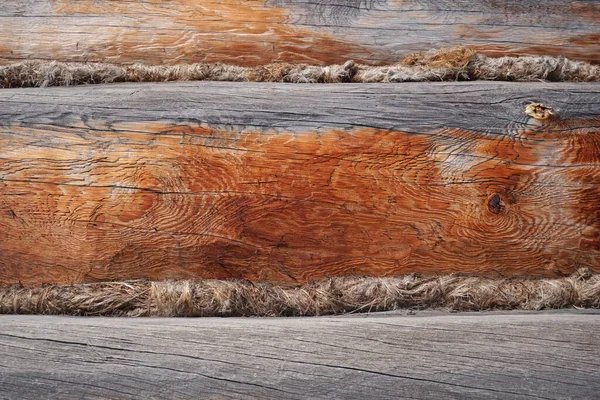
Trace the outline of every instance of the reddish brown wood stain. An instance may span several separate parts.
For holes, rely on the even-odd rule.
[[[109,62],[119,64],[142,62],[148,64],[172,64],[198,62],[224,62],[239,65],[253,66],[276,62],[301,62],[320,65],[345,62],[349,59],[368,64],[386,64],[398,61],[411,52],[461,45],[473,46],[486,55],[543,55],[562,56],[596,63],[600,62],[597,21],[600,16],[599,6],[592,2],[553,2],[543,7],[530,0],[509,3],[482,1],[438,4],[434,1],[360,1],[358,5],[334,1],[300,2],[217,0],[132,1],[126,0],[103,1],[77,0],[24,0],[16,3],[0,1],[0,14],[4,16],[0,33],[0,63],[4,64],[25,59],[49,59],[61,61]]]
[[[124,14],[143,15],[167,28],[161,35],[152,35],[150,43],[147,30],[121,28],[113,31],[113,35],[105,41],[88,49],[95,59],[128,63],[143,60],[159,60],[166,65],[181,62],[223,62],[250,66],[266,64],[273,61],[324,64],[335,63],[352,57],[365,62],[379,52],[328,34],[288,24],[288,12],[285,8],[265,6],[264,1],[242,1],[231,0],[203,2],[196,0],[179,0],[170,2],[167,7],[164,3],[129,2],[117,1],[100,3],[88,1],[59,0],[54,3],[54,12],[59,15],[102,15],[111,18]],[[54,58],[61,59],[65,55],[60,49]]]
[[[551,119],[533,129],[502,137],[484,137],[467,131],[448,129],[419,134],[370,129],[293,133],[221,131],[205,127],[152,124],[119,126],[120,132],[98,131],[92,140],[73,135],[78,128],[49,133],[16,126],[0,129],[3,179],[0,183],[0,283],[85,282],[139,278],[243,278],[281,282],[300,282],[340,274],[393,275],[407,273],[461,273],[550,276],[571,273],[575,267],[587,266],[600,273],[600,136],[597,119],[577,120]],[[39,135],[50,135],[61,147],[39,147]],[[26,159],[27,168],[18,167]]]

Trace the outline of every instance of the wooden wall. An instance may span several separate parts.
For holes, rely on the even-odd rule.
[[[0,283],[83,282],[137,278],[245,278],[278,282],[300,282],[339,274],[467,273],[498,276],[557,276],[585,266],[600,271],[600,84],[437,83],[308,85],[199,82],[1,90],[0,99]],[[529,102],[542,102],[555,110],[555,116],[539,121],[524,113]]]
[[[349,59],[366,63],[377,64],[394,62],[411,52],[447,46],[468,45],[487,55],[559,55],[596,63],[600,62],[600,5],[597,1],[529,0],[496,1],[492,0],[288,0],[172,0],[143,1],[139,0],[2,0],[0,7],[0,64],[29,59],[43,59],[65,61],[104,61],[114,63],[176,64],[184,62],[219,61],[240,65],[258,65],[275,61],[302,62],[315,64],[342,63]]]

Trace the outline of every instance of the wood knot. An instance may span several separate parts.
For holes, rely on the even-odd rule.
[[[525,113],[537,120],[545,120],[556,114],[551,107],[548,107],[541,103],[532,103],[526,106]]]
[[[503,203],[501,198],[498,194],[494,194],[489,198],[488,203],[488,207],[489,211],[495,214],[498,214],[502,212],[504,208],[504,203]]]

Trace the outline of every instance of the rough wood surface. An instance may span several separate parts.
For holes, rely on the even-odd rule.
[[[538,314],[406,315],[390,314],[354,317],[279,319],[122,319],[0,316],[0,389],[0,398],[9,400],[95,398],[126,399],[230,399],[534,399],[597,399],[600,388],[599,364],[600,350],[600,313],[572,312]]]
[[[600,270],[600,84],[518,84],[485,82],[464,84],[300,85],[202,82],[192,83],[146,84],[0,91],[0,283],[66,283],[139,278],[244,278],[282,282],[300,282],[338,274],[393,275],[416,272],[427,274],[459,272],[498,276],[522,275],[549,276],[572,273],[578,266]],[[531,101],[554,107],[555,115],[541,122],[523,112]]]
[[[26,59],[47,59],[63,61],[103,61],[117,63],[173,64],[182,62],[219,61],[241,65],[257,65],[276,61],[317,63],[342,63],[348,59],[375,64],[394,62],[411,52],[446,46],[469,45],[486,55],[561,55],[582,61],[600,62],[600,5],[597,1],[515,0],[508,1],[474,0],[321,0],[317,1],[295,0],[187,0],[165,1],[115,0],[2,0],[0,6],[0,63]]]

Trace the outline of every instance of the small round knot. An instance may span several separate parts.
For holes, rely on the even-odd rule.
[[[501,213],[504,208],[504,205],[501,198],[498,194],[494,194],[489,198],[488,203],[488,207],[489,211],[495,214],[497,214]]]
[[[532,103],[527,106],[524,113],[538,120],[545,120],[556,114],[551,107],[546,106],[541,103]]]

